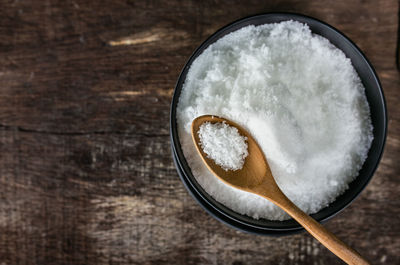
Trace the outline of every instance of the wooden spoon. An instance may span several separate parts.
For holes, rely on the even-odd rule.
[[[269,200],[281,208],[297,221],[301,225],[313,236],[331,251],[345,262],[349,264],[370,264],[362,256],[335,236],[320,224],[300,209],[284,195],[275,181],[263,152],[254,139],[247,131],[237,124],[229,120],[220,117],[209,115],[204,115],[193,120],[192,125],[192,137],[196,147],[201,157],[211,172],[225,183],[241,190],[259,195]],[[204,122],[216,123],[220,122],[224,122],[229,125],[237,128],[240,134],[247,137],[248,151],[249,155],[246,158],[242,169],[234,171],[230,170],[226,171],[218,165],[204,153],[200,143],[198,132],[199,128]]]

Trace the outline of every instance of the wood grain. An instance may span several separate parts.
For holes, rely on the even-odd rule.
[[[210,34],[232,21],[248,15],[272,11],[293,11],[316,17],[336,27],[352,39],[368,56],[381,78],[389,110],[389,133],[383,159],[372,181],[359,198],[348,208],[326,224],[327,228],[354,247],[373,264],[400,264],[400,200],[398,194],[400,190],[400,156],[399,73],[396,68],[396,52],[398,25],[398,0],[367,1],[363,0],[315,1],[286,0],[258,1],[88,1],[4,1],[0,3],[0,264],[282,264],[340,264],[339,260],[306,234],[274,238],[249,235],[234,230],[218,222],[204,212],[186,192],[175,171],[170,152],[168,120],[170,102],[176,80],[183,65],[195,48]]]

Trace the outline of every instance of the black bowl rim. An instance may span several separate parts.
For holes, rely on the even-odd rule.
[[[173,152],[174,161],[178,164],[181,169],[179,173],[183,173],[180,179],[186,178],[185,185],[189,192],[205,210],[204,202],[209,205],[229,219],[229,221],[223,220],[212,212],[206,209],[212,216],[226,224],[237,229],[251,233],[272,235],[278,232],[284,234],[292,232],[301,231],[302,227],[294,221],[291,227],[282,228],[254,225],[237,219],[225,212],[219,207],[213,204],[219,204],[216,200],[212,198],[213,202],[203,196],[207,193],[201,192],[197,189],[202,187],[197,183],[197,187],[187,175],[191,172],[186,160],[181,149],[176,122],[176,109],[179,99],[177,96],[178,85],[182,82],[182,75],[189,69],[192,62],[197,57],[200,50],[205,49],[211,44],[217,40],[211,41],[215,36],[220,34],[237,24],[243,24],[248,21],[255,20],[260,17],[269,16],[285,16],[287,20],[296,20],[296,18],[300,18],[312,20],[330,29],[342,37],[358,53],[358,57],[365,61],[366,65],[373,74],[373,78],[379,90],[380,100],[382,107],[382,112],[384,117],[383,124],[383,138],[378,149],[379,151],[375,164],[370,172],[370,175],[362,185],[358,186],[358,190],[351,199],[346,200],[341,208],[334,211],[330,214],[321,218],[315,218],[320,222],[325,222],[342,211],[354,201],[366,187],[372,178],[377,168],[382,157],[387,135],[387,109],[383,90],[377,74],[371,63],[357,45],[344,34],[332,26],[318,19],[297,13],[285,12],[270,12],[249,16],[232,22],[221,28],[211,35],[199,45],[186,62],[177,80],[175,87],[170,109],[170,127],[171,145]],[[243,228],[233,224],[232,221],[238,222],[246,226]],[[200,197],[193,196],[193,191],[195,191]],[[193,190],[189,190],[187,184],[191,185]],[[193,181],[197,182],[193,176]]]

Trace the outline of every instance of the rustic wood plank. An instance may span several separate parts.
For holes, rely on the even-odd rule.
[[[400,201],[396,193],[400,190],[400,166],[399,73],[396,69],[396,52],[398,25],[398,1],[298,1],[181,1],[59,1],[0,1],[0,264],[313,264],[341,264],[336,258],[307,234],[273,238],[244,234],[219,223],[202,210],[187,193],[177,175],[171,159],[168,125],[169,107],[174,85],[181,69],[191,52],[208,36],[222,26],[244,16],[271,11],[291,11],[311,15],[333,25],[350,37],[367,55],[377,70],[382,82],[389,109],[389,133],[384,156],[377,172],[368,187],[352,205],[325,225],[376,264],[400,264]]]

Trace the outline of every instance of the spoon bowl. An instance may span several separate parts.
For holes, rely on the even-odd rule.
[[[204,115],[193,120],[192,125],[192,137],[197,150],[203,160],[210,171],[217,177],[225,183],[235,188],[261,196],[269,200],[278,206],[290,215],[312,235],[332,252],[348,264],[370,264],[360,254],[340,240],[333,234],[299,208],[284,195],[275,181],[263,152],[255,140],[247,131],[237,124],[224,118],[211,115]],[[215,123],[225,123],[237,129],[240,135],[246,137],[248,148],[248,155],[245,160],[243,167],[238,170],[224,170],[205,154],[201,146],[198,132],[201,125],[206,122]]]
[[[247,131],[237,124],[232,121],[220,117],[209,115],[204,115],[193,120],[192,125],[192,137],[197,149],[206,165],[211,172],[227,184],[235,187],[235,188],[247,191],[251,191],[255,187],[260,185],[265,178],[264,176],[271,173],[269,166],[261,149],[253,138],[248,135]],[[243,168],[235,171],[229,170],[227,171],[223,169],[207,156],[200,145],[200,141],[198,133],[195,133],[204,122],[217,123],[225,123],[238,129],[239,134],[247,138],[248,151],[250,155],[246,157]]]

